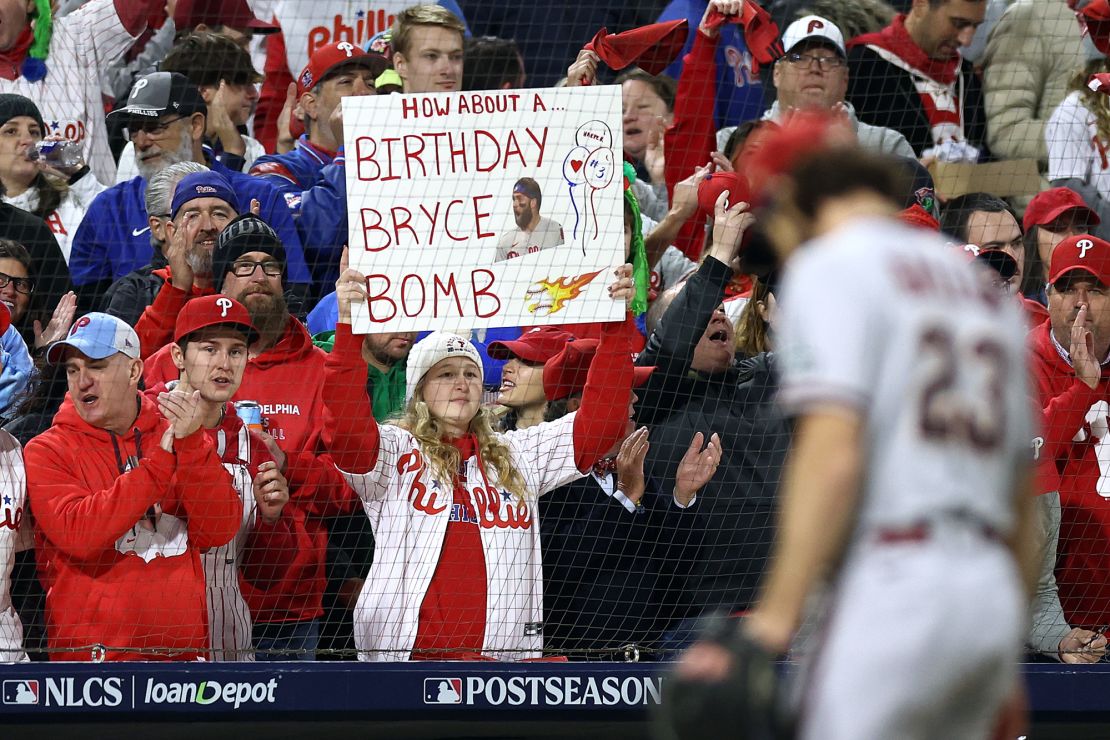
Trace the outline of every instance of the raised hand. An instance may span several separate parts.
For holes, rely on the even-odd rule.
[[[711,12],[715,10],[723,15],[727,16],[740,15],[742,12],[745,4],[745,0],[710,0],[698,28],[700,32],[712,38],[716,37],[719,33],[719,28],[710,28],[707,24],[707,20]]]
[[[646,485],[644,471],[644,463],[649,447],[648,435],[649,431],[647,427],[641,427],[628,436],[622,444],[616,458],[618,488],[624,496],[634,503],[638,503],[642,499]]]
[[[714,475],[719,465],[722,453],[719,436],[715,433],[711,436],[708,444],[703,451],[704,435],[699,431],[694,436],[688,449],[680,461],[676,471],[675,499],[683,506],[688,506],[696,494]]]
[[[648,136],[648,140],[644,155],[644,165],[653,183],[661,183],[665,181],[665,163],[664,136],[667,125],[663,117],[656,117]]]
[[[171,424],[175,439],[181,439],[190,435],[199,429],[204,419],[200,409],[200,391],[189,393],[177,390],[158,393],[158,401],[160,412]]]
[[[284,475],[287,468],[287,457],[283,450],[279,447],[273,437],[264,431],[253,431],[252,434],[256,435],[264,444],[276,463],[279,471]]]
[[[709,255],[729,265],[739,252],[744,234],[754,223],[755,219],[747,202],[732,204],[728,203],[729,191],[725,190],[719,196],[715,204],[713,231],[713,243]]]
[[[61,297],[47,325],[43,328],[41,322],[36,319],[33,323],[33,330],[35,339],[34,343],[35,349],[40,349],[54,342],[64,338],[68,332],[73,322],[76,306],[76,297],[74,292],[70,291]]]
[[[173,221],[166,222],[166,233],[167,239],[162,251],[170,267],[171,286],[188,293],[192,287],[194,279],[194,273],[187,259],[188,253],[195,241],[200,229],[201,220],[198,214],[194,212],[185,214],[183,224],[179,226]]]
[[[365,276],[356,270],[349,268],[348,248],[344,247],[341,257],[340,266],[340,275],[336,283],[336,293],[338,305],[338,322],[350,324],[352,319],[352,304],[366,302],[366,285]]]
[[[712,162],[708,162],[704,165],[696,168],[693,174],[677,183],[674,188],[671,200],[670,210],[684,219],[688,219],[694,215],[697,209],[697,198],[698,188],[701,182],[711,172]]]
[[[582,49],[575,60],[568,69],[566,87],[591,85],[596,80],[599,57],[594,51]]]
[[[296,94],[297,86],[295,82],[290,82],[287,87],[285,102],[277,120],[277,136],[276,147],[279,154],[286,153],[293,150],[295,146],[295,141],[291,133],[291,118],[298,106],[298,99]]]
[[[260,516],[265,523],[272,524],[278,521],[284,506],[289,500],[289,490],[287,481],[278,469],[278,465],[272,461],[268,461],[261,464],[253,481],[253,492]]]
[[[1076,376],[1080,380],[1093,389],[1097,386],[1101,376],[1101,367],[1098,361],[1094,358],[1093,345],[1093,335],[1086,325],[1089,309],[1088,304],[1080,304],[1076,317],[1071,329],[1071,344],[1069,353]]]
[[[209,134],[220,140],[223,150],[228,153],[243,156],[246,150],[245,142],[231,118],[227,99],[230,94],[228,84],[222,80],[208,105],[208,113],[207,118]]]

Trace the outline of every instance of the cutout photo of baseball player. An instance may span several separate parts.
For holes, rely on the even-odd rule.
[[[512,193],[512,210],[517,227],[505,232],[498,241],[496,262],[537,252],[544,249],[564,244],[564,235],[562,226],[558,222],[541,216],[542,193],[538,183],[534,179],[525,177],[518,180],[514,185]]]

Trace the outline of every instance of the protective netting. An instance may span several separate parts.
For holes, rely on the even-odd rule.
[[[1039,432],[1033,440],[1042,568],[1028,650],[1070,661],[1098,659],[1110,620],[1110,490],[1106,475],[1110,396],[1099,358],[1110,355],[1110,245],[1100,239],[1110,200],[1107,2],[1063,0],[808,0],[608,3],[445,1],[432,6],[328,0],[70,0],[0,24],[0,328],[0,634],[0,660],[286,660],[533,659],[650,660],[677,656],[708,612],[746,613],[756,602],[775,538],[778,493],[795,423],[777,402],[776,323],[782,240],[806,241],[812,204],[839,192],[837,183],[775,180],[814,152],[811,141],[774,136],[801,111],[831,113],[840,142],[889,163],[891,219],[934,232],[992,270],[994,288],[1026,309]],[[763,214],[793,197],[795,232],[785,238]],[[937,402],[973,436],[988,411],[951,412],[960,394]],[[938,393],[948,390],[944,350],[933,345]]]

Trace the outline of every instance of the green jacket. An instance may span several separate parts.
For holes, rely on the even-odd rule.
[[[404,361],[393,364],[388,372],[384,373],[376,368],[368,365],[368,373],[367,388],[371,398],[373,412],[375,420],[381,423],[403,411],[405,403],[406,379],[406,369]],[[313,337],[314,344],[329,354],[334,346],[334,331],[320,332]]]

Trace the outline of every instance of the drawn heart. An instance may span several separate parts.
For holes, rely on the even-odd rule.
[[[581,168],[583,164],[583,160],[571,160],[570,164],[573,171],[577,173]]]

